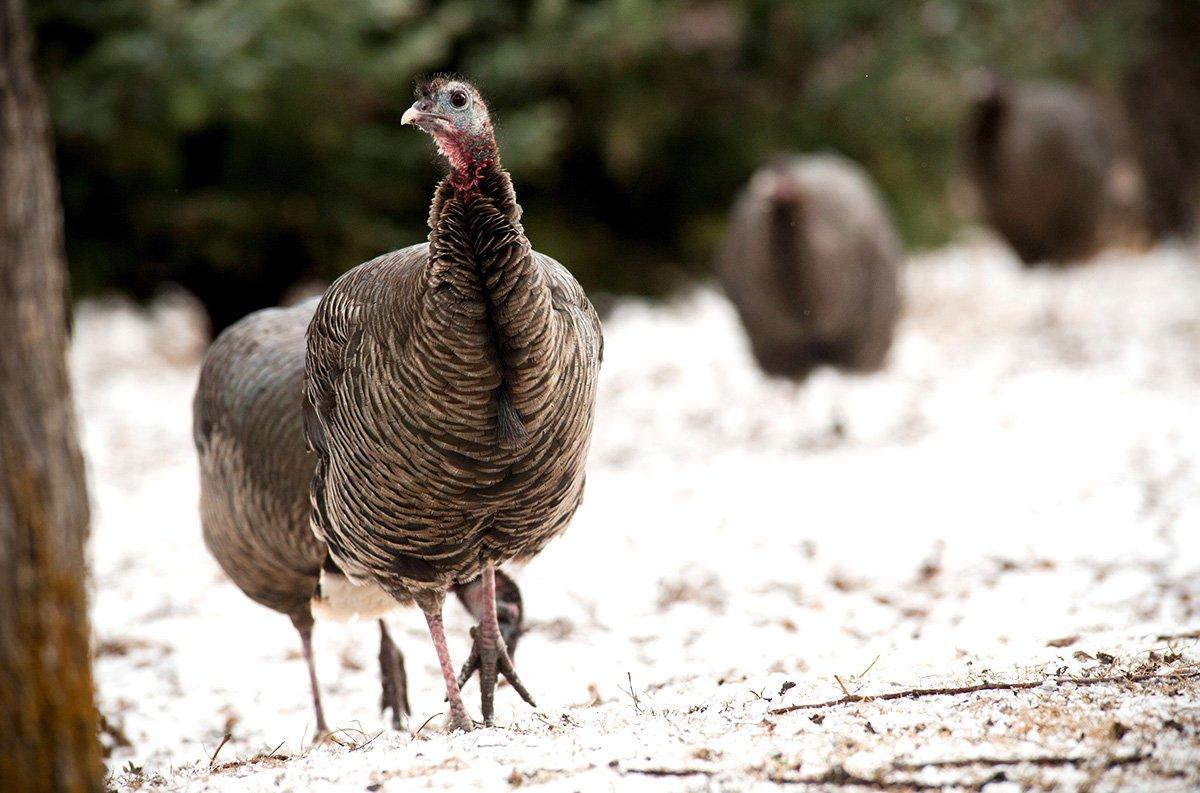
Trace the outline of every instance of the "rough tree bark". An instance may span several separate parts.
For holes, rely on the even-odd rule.
[[[65,274],[60,211],[43,100],[33,74],[29,31],[23,0],[0,0],[0,791],[89,791],[103,789],[90,661],[83,544],[89,522],[83,464],[77,441],[66,364]]]

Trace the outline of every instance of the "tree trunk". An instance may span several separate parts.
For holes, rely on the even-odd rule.
[[[86,608],[84,549],[88,512],[82,457],[77,442],[66,364],[66,284],[59,205],[42,97],[32,72],[30,39],[23,0],[0,0],[0,791],[90,791],[102,789]]]

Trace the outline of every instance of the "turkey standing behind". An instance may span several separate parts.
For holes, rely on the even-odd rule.
[[[288,309],[268,309],[249,315],[219,334],[204,358],[194,403],[194,435],[201,477],[200,511],[205,544],[228,576],[250,598],[289,617],[300,634],[309,674],[318,732],[327,732],[312,654],[313,608],[338,620],[352,616],[379,617],[397,604],[377,587],[353,587],[327,559],[326,545],[314,535],[310,523],[309,488],[316,460],[305,449],[302,412],[304,333],[318,301],[311,299]],[[399,728],[408,710],[404,658],[390,637],[383,619],[379,619],[383,710],[391,709],[393,726]],[[502,581],[505,637],[513,644],[519,634],[522,615],[519,589],[505,577]],[[478,581],[459,589],[464,604],[478,617],[481,601]]]
[[[375,582],[400,601],[415,600],[425,613],[446,684],[452,728],[471,729],[459,688],[479,668],[484,722],[492,725],[496,672],[503,672],[519,693],[532,703],[512,668],[492,607],[495,564],[532,557],[564,529],[581,501],[602,345],[599,319],[576,280],[556,261],[532,250],[520,223],[520,210],[508,173],[501,168],[487,107],[474,87],[464,81],[438,77],[418,88],[417,100],[401,119],[431,134],[451,173],[437,186],[429,216],[429,242],[379,257],[344,274],[326,292],[308,329],[306,431],[319,460],[312,488],[314,522],[338,564],[349,576]],[[446,589],[482,573],[484,610],[470,658],[457,680],[446,647],[441,612]]]
[[[903,253],[887,209],[864,172],[853,162],[832,154],[782,158],[760,169],[737,200],[718,262],[718,275],[746,328],[756,360],[767,373],[802,379],[818,365],[829,364],[863,372],[879,368],[886,359],[899,310],[898,271]]]
[[[1102,224],[1109,199],[1110,181],[1118,156],[1115,130],[1099,104],[1083,92],[1069,86],[1053,84],[1015,84],[991,75],[983,77],[966,129],[964,144],[968,169],[982,199],[986,220],[1006,239],[1024,263],[1054,262],[1062,263],[1089,258],[1103,245]]]

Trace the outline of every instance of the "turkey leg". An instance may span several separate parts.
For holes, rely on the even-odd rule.
[[[469,732],[474,726],[466,711],[462,698],[460,688],[454,673],[447,646],[443,622],[441,598],[439,596],[435,611],[423,604],[422,606],[437,655],[445,684],[450,708],[449,727]]]
[[[494,695],[498,674],[502,674],[525,701],[532,706],[537,706],[517,675],[500,629],[497,612],[495,570],[493,564],[489,563],[482,573],[482,614],[479,625],[471,629],[471,635],[474,641],[470,655],[463,668],[455,687],[456,692],[478,669],[480,677],[482,711],[485,725],[494,726]]]
[[[501,570],[495,569],[495,610],[500,632],[510,657],[514,657],[517,643],[523,632],[523,604],[521,591],[515,581]],[[465,609],[480,623],[484,620],[486,612],[484,604],[484,589],[481,575],[469,582],[455,587],[454,591]]]
[[[292,619],[300,635],[303,654],[308,670],[316,720],[316,727],[318,736],[324,736],[328,734],[328,730],[323,711],[312,649],[312,632],[313,624],[311,614],[305,619]]]
[[[384,620],[379,619],[380,643],[379,659],[382,688],[380,708],[382,714],[390,709],[393,729],[399,730],[403,728],[410,711],[407,694],[407,681],[403,655],[390,636]]]

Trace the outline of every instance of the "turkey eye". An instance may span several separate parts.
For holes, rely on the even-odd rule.
[[[468,98],[465,92],[461,90],[455,90],[450,95],[450,103],[456,108],[462,108],[466,106]]]

